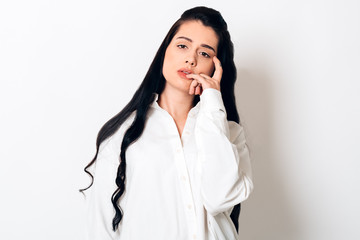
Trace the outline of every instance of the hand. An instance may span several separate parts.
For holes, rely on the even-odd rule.
[[[215,56],[214,55],[213,60],[215,65],[215,69],[214,73],[212,77],[210,77],[204,74],[190,74],[186,75],[186,77],[194,79],[193,80],[190,85],[189,94],[193,95],[193,94],[197,95],[201,95],[203,90],[208,88],[212,88],[216,89],[220,91],[220,82],[222,77],[223,69],[222,69],[220,60]]]

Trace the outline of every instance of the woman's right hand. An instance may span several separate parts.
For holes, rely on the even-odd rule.
[[[194,95],[201,95],[203,90],[207,88],[212,88],[216,89],[220,91],[220,83],[222,76],[223,69],[222,68],[220,60],[215,56],[213,58],[215,69],[213,76],[211,77],[201,73],[199,74],[189,74],[185,76],[193,79],[193,80],[190,85],[189,94]]]

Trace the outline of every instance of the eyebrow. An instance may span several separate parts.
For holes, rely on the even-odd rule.
[[[206,44],[201,44],[201,47],[207,48],[211,50],[215,53],[216,52],[214,48]],[[187,37],[181,36],[176,39],[184,39],[190,42],[193,42],[192,39],[191,39]]]

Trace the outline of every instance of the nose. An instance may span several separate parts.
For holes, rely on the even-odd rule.
[[[186,61],[186,63],[191,65],[193,67],[197,66],[196,65],[196,57],[192,55],[188,55],[190,56],[187,56],[185,63]]]
[[[188,63],[192,66],[196,65],[195,64],[194,61],[190,61],[186,60],[186,63]]]

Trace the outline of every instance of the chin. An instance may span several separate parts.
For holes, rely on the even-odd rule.
[[[183,91],[188,92],[190,88],[191,82],[193,81],[189,80],[183,79],[176,76],[170,81],[166,80],[167,79],[164,75],[166,81],[166,85],[169,85],[173,88]]]

